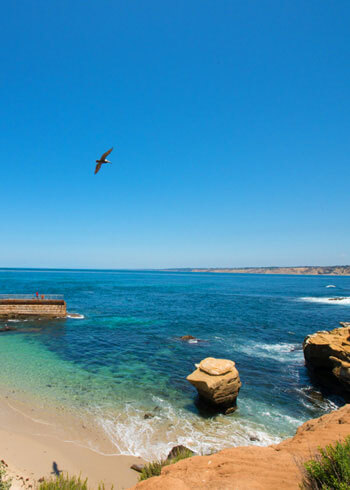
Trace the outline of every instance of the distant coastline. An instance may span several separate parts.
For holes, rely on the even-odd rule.
[[[274,266],[262,267],[252,267],[230,268],[232,267],[194,268],[187,267],[179,268],[164,268],[160,269],[154,268],[100,268],[50,268],[46,268],[34,267],[30,268],[0,267],[0,272],[21,272],[26,273],[31,272],[54,273],[98,273],[103,272],[107,273],[150,272],[182,272],[205,273],[257,274],[268,274],[303,275],[350,276],[350,265],[338,265],[334,266],[305,266],[283,267]]]
[[[182,272],[186,271],[190,272],[231,273],[235,273],[268,274],[281,274],[304,275],[321,275],[344,276],[350,276],[350,265],[344,266],[307,266],[285,267],[256,267],[234,268],[195,268],[179,269],[165,269],[169,271],[177,271]]]

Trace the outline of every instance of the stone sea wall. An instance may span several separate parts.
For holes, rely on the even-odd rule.
[[[38,317],[62,318],[66,316],[66,304],[64,300],[5,300],[0,302],[0,318],[4,319],[15,318]]]

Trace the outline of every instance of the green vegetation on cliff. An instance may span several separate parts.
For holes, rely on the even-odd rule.
[[[41,482],[38,488],[40,490],[88,490],[87,479],[83,480],[79,477],[73,476],[71,477],[67,475],[60,474],[60,475],[49,480],[45,480]]]
[[[9,490],[11,486],[11,481],[6,475],[6,464],[2,461],[0,461],[0,490]]]
[[[70,476],[62,473],[58,476],[45,481],[45,479],[37,486],[38,490],[89,490],[88,483],[88,478],[82,480],[80,475],[78,476]],[[103,483],[98,485],[98,490],[105,490],[105,487]],[[111,489],[113,490],[113,485]]]
[[[174,456],[165,460],[150,463],[145,465],[142,471],[140,476],[139,481],[145,480],[154,476],[159,476],[161,473],[163,467],[172,464],[176,463],[181,460],[191,457],[194,455],[193,451],[185,448],[181,448]]]
[[[305,472],[301,488],[307,490],[350,490],[350,436],[348,436],[343,443],[337,442],[333,445],[328,445],[323,449],[319,449],[319,454],[312,460],[304,464]]]

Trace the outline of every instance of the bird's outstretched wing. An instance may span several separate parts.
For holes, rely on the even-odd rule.
[[[105,160],[108,155],[112,152],[113,148],[113,147],[107,151],[102,155],[100,159],[101,161]]]
[[[99,171],[102,165],[102,163],[97,163],[94,174],[96,175]]]

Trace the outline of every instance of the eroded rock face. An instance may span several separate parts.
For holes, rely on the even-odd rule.
[[[283,490],[296,490],[300,489],[302,474],[300,470],[302,463],[312,458],[319,448],[343,439],[350,434],[350,405],[346,405],[340,409],[313,420],[307,422],[298,428],[295,436],[286,440],[279,444],[266,447],[251,446],[230,448],[208,456],[195,456],[172,465],[166,466],[162,469],[161,476],[151,478],[137,484],[132,490]]]
[[[238,371],[235,367],[235,362],[225,359],[205,358],[198,366],[196,370],[186,378],[197,390],[201,401],[213,407],[219,412],[223,412],[227,414],[233,412],[236,408],[236,401],[241,385]]]
[[[341,387],[343,391],[350,395],[350,324],[344,323],[342,328],[337,328],[330,331],[321,331],[306,337],[303,344],[304,356],[308,367],[312,369],[317,376],[320,382],[332,388],[336,388],[334,381],[338,381],[338,388]]]

